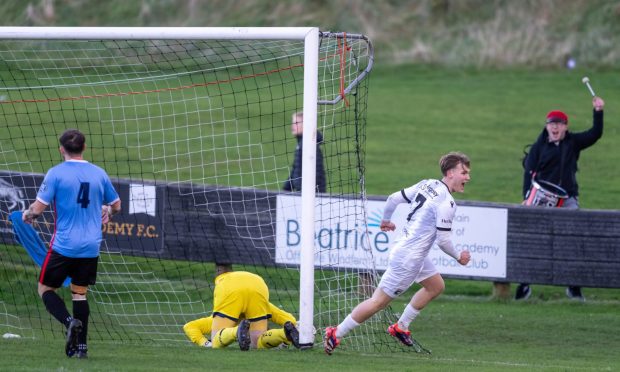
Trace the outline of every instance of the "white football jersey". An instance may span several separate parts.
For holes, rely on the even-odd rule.
[[[423,259],[427,256],[436,238],[437,230],[451,231],[452,223],[456,210],[456,204],[447,186],[441,180],[429,179],[420,182],[408,188],[401,190],[402,197],[411,205],[407,218],[407,222],[400,237],[390,253],[390,259],[397,259],[402,262]]]

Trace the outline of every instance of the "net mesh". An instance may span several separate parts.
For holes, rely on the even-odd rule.
[[[211,313],[215,265],[229,265],[261,275],[270,287],[270,302],[298,316],[299,306],[299,248],[300,192],[281,191],[292,170],[298,141],[291,134],[291,114],[302,110],[304,42],[290,41],[168,40],[0,41],[0,224],[0,331],[36,338],[61,337],[65,332],[46,311],[36,293],[36,280],[40,269],[15,241],[7,215],[32,203],[45,172],[62,160],[58,152],[58,135],[68,128],[77,128],[88,136],[85,158],[107,170],[121,196],[124,211],[102,227],[103,238],[96,285],[90,287],[91,314],[89,340],[151,340],[165,342],[188,342],[181,327],[187,322]],[[353,263],[337,252],[367,244],[364,178],[364,153],[368,82],[364,77],[371,62],[371,49],[365,38],[323,33],[320,42],[318,127],[326,190],[316,198],[317,257],[314,325],[318,330],[337,323],[374,289],[376,279],[371,250],[360,248]],[[381,314],[353,334],[343,348],[374,350],[397,348],[385,333],[389,314]],[[48,244],[54,230],[52,212],[48,209],[34,227]],[[69,290],[58,291],[69,304]]]

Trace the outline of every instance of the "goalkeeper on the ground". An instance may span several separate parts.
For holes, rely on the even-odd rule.
[[[261,277],[252,273],[241,271],[231,272],[229,267],[219,265],[215,281],[213,315],[185,323],[183,328],[186,335],[194,344],[215,348],[225,347],[237,341],[241,350],[247,350],[251,347],[261,349],[277,347],[284,343],[299,348],[299,335],[294,316],[269,302],[269,291],[267,285]],[[273,322],[284,328],[268,330],[269,318]],[[211,341],[206,336],[210,334]]]

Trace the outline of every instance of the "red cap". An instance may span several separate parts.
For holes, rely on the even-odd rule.
[[[560,123],[567,124],[568,122],[568,118],[566,114],[564,112],[555,110],[557,111],[552,111],[547,114],[546,119],[546,123],[558,122]]]

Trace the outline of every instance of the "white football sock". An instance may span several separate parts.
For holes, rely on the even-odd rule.
[[[417,310],[410,305],[412,304],[408,304],[404,310],[401,316],[398,321],[398,326],[401,330],[405,331],[409,329],[409,326],[412,321],[419,315],[420,310]]]
[[[359,325],[351,316],[350,314],[337,326],[336,337],[340,338],[344,336]]]

